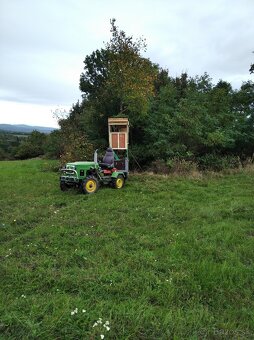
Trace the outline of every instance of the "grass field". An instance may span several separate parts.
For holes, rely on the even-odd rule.
[[[229,175],[205,176],[200,179],[193,179],[145,175],[132,175],[122,191],[104,187],[94,195],[81,195],[72,191],[64,192],[59,191],[58,174],[47,170],[46,161],[33,160],[27,161],[0,162],[1,201],[0,210],[0,284],[0,339],[102,339],[133,339],[254,339],[254,333],[254,173],[241,172]]]

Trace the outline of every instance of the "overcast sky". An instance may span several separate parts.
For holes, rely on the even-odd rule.
[[[250,65],[254,60],[254,18],[254,0],[135,0],[8,0],[0,0],[0,123],[23,124],[50,126],[57,126],[56,120],[52,118],[52,111],[58,108],[67,110],[80,98],[79,77],[83,69],[83,61],[86,55],[91,54],[95,49],[104,47],[103,42],[110,39],[110,18],[116,18],[116,24],[128,34],[136,37],[145,36],[148,47],[145,56],[169,70],[173,77],[185,71],[192,76],[206,72],[212,77],[215,84],[219,79],[228,80],[236,89],[242,82],[254,78],[248,72]]]

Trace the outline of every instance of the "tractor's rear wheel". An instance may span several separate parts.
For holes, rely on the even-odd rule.
[[[99,187],[99,183],[96,177],[92,176],[88,176],[82,183],[82,189],[83,193],[87,194],[91,194],[96,193]]]
[[[115,177],[112,182],[113,186],[113,188],[117,189],[121,189],[124,185],[125,183],[125,179],[123,175],[118,175],[116,179]]]

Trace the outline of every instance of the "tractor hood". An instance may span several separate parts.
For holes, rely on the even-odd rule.
[[[84,167],[91,166],[95,166],[96,163],[91,161],[80,161],[76,162],[66,163],[66,168],[70,167],[71,169],[74,165],[74,167],[86,166]]]
[[[64,169],[69,170],[87,170],[92,168],[93,169],[97,169],[98,167],[98,163],[91,161],[80,161],[76,162],[70,162],[65,165]]]

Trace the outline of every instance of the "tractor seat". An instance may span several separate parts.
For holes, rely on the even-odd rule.
[[[99,162],[99,166],[103,169],[113,169],[114,165],[113,164],[111,165],[101,162],[100,164]]]
[[[103,158],[103,162],[99,163],[99,166],[103,169],[112,169],[114,166],[114,153],[112,148],[107,148],[105,156]]]

